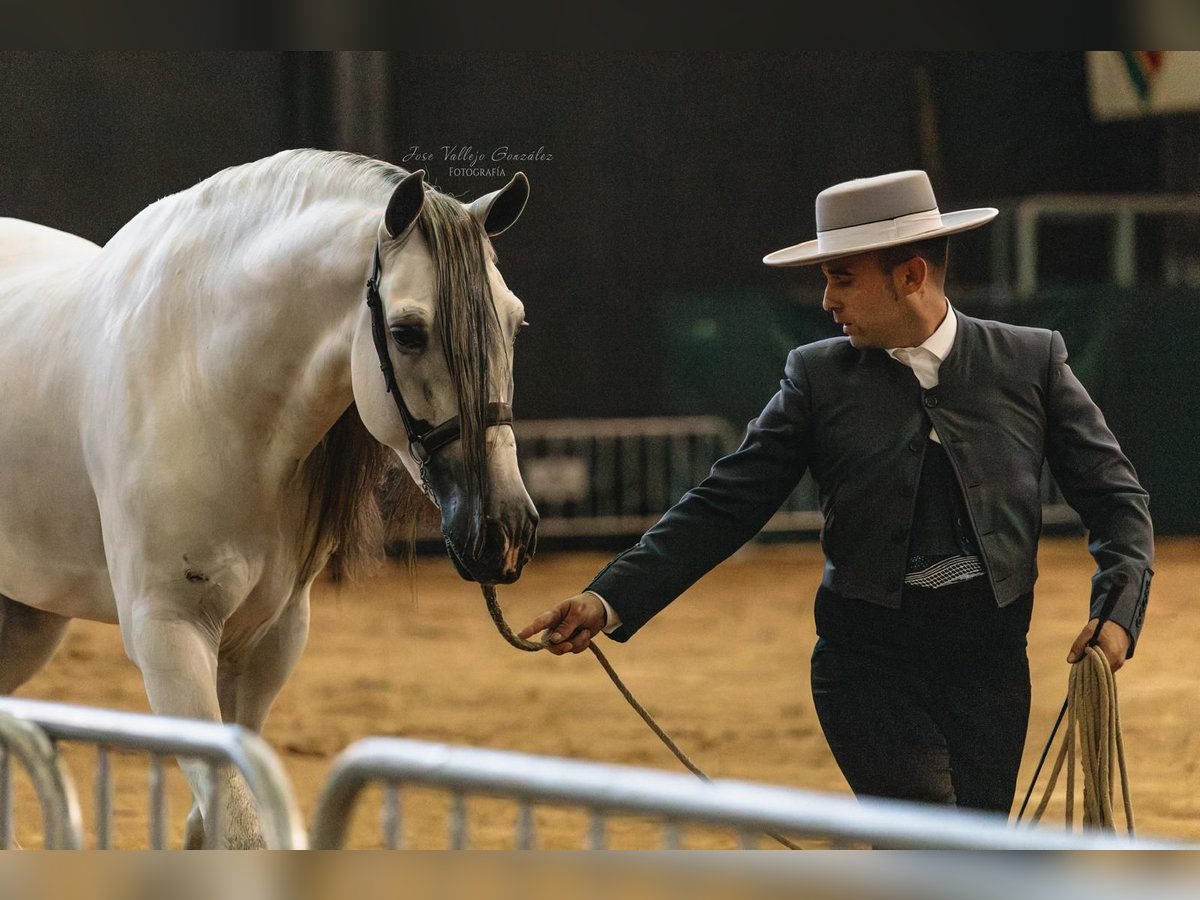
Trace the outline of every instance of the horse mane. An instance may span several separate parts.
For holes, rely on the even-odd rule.
[[[334,581],[363,577],[379,559],[384,544],[385,520],[410,522],[407,538],[410,560],[416,524],[434,509],[406,472],[401,471],[391,449],[373,439],[352,403],[308,457],[302,469],[309,496],[309,519],[299,578],[303,583],[315,574],[326,559]],[[490,345],[500,332],[488,281],[484,251],[486,237],[481,226],[459,201],[428,187],[418,226],[432,254],[437,280],[435,308],[444,356],[454,385],[460,421],[466,495],[471,506],[472,538],[477,545],[484,538],[484,498],[486,491],[486,416]],[[346,187],[364,187],[371,181],[380,200],[380,215],[388,197],[383,189],[393,188],[408,172],[398,167],[354,154],[305,150],[276,155],[288,169],[299,163],[319,169]],[[300,190],[297,173],[289,173]]]
[[[403,533],[407,561],[411,564],[417,525],[433,518],[434,508],[397,462],[392,451],[369,433],[352,403],[306,459],[303,470],[308,498],[309,517],[298,579],[303,584],[325,564],[334,582],[359,580],[377,566],[391,522],[403,522],[408,526]]]
[[[259,160],[226,168],[173,197],[183,199],[193,195],[202,204],[216,201],[225,196],[234,196],[244,201],[247,196],[257,196],[256,203],[273,218],[323,199],[351,196],[387,202],[386,189],[393,187],[408,174],[407,170],[384,161],[348,152],[303,148],[282,151]]]

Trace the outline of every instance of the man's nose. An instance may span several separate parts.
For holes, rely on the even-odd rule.
[[[830,293],[828,289],[826,289],[823,294],[822,304],[821,305],[823,310],[827,312],[832,312],[835,307],[835,305],[831,299]]]

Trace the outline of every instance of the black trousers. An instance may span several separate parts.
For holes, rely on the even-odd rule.
[[[818,717],[832,753],[855,794],[911,800],[1008,813],[1011,807],[1028,725],[1030,688],[1026,641],[1032,607],[1032,593],[1000,610],[984,577],[936,590],[906,587],[899,610],[838,596],[822,588],[816,600],[817,643],[812,656],[812,691]]]

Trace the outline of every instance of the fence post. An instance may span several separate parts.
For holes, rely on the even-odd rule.
[[[83,849],[82,820],[73,781],[62,766],[55,748],[46,735],[37,725],[0,711],[0,742],[6,750],[6,769],[4,775],[7,787],[11,791],[11,774],[8,770],[7,762],[14,756],[19,760],[31,779],[41,807],[46,849]],[[6,804],[3,827],[7,839],[12,837],[11,807]]]

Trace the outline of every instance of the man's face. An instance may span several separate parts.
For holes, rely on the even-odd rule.
[[[894,283],[891,273],[882,271],[879,253],[871,252],[830,261],[821,265],[826,281],[822,308],[831,314],[855,348],[890,348],[908,345],[902,342],[912,329],[912,312]]]

